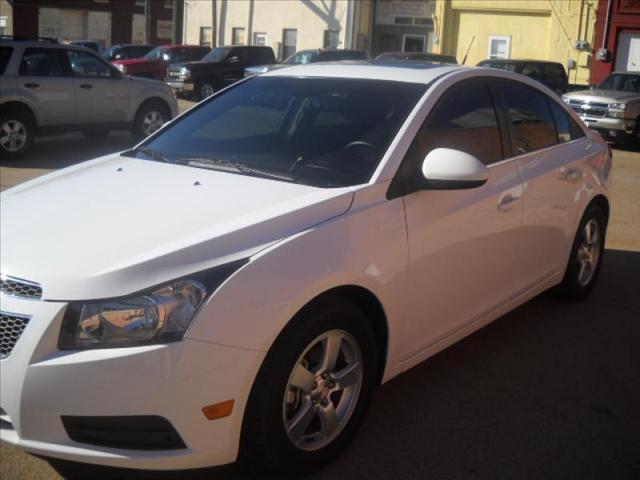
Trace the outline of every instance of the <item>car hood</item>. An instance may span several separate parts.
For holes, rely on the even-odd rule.
[[[354,192],[351,188],[325,189],[223,172],[111,155],[49,174],[3,192],[0,204],[0,271],[4,274],[35,281],[42,285],[44,298],[51,300],[86,300],[123,296],[225,263],[253,255],[275,242],[345,213],[350,207]]]
[[[266,64],[264,65],[254,66],[245,68],[245,72],[258,73],[262,73],[288,67],[292,65],[284,64]]]
[[[156,62],[159,60],[150,60],[143,58],[139,58],[135,59],[117,60],[110,62],[115,65],[119,64],[127,66],[151,64]]]
[[[566,97],[570,99],[606,103],[623,102],[640,99],[640,94],[630,92],[611,90],[596,89],[592,90],[585,90],[573,92],[566,94]]]
[[[196,61],[184,62],[174,63],[170,64],[169,69],[172,70],[178,70],[183,67],[192,68],[197,67],[201,65],[212,65],[222,63],[219,61],[205,61],[199,60],[201,61]]]

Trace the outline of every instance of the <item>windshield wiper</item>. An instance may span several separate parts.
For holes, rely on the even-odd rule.
[[[291,182],[295,182],[296,178],[289,175],[262,170],[242,163],[219,159],[211,158],[184,158],[177,161],[179,163],[194,167],[201,168],[224,171],[239,173],[265,178]]]
[[[161,154],[157,151],[148,147],[143,147],[138,149],[132,150],[132,152],[136,153],[140,152],[145,154],[153,160],[160,161],[167,163],[176,163]]]

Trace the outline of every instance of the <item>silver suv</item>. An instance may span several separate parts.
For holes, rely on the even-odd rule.
[[[73,131],[80,131],[89,136],[104,136],[111,130],[131,130],[136,137],[141,138],[154,132],[178,113],[177,103],[172,89],[161,82],[147,79],[128,77],[87,48],[60,44],[51,39],[20,40],[10,37],[0,37],[0,158],[18,158],[31,147],[35,136]]]
[[[640,72],[614,72],[593,89],[573,92],[563,95],[563,100],[576,111],[576,112],[590,128],[599,132],[606,138],[617,143],[635,143],[640,146]]]

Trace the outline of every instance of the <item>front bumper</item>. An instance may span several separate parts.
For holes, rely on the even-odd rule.
[[[193,81],[177,80],[171,79],[166,81],[167,85],[168,85],[177,92],[184,93],[193,93],[194,89],[194,85]]]
[[[77,351],[58,351],[57,341],[66,303],[27,300],[2,296],[2,310],[29,315],[31,319],[9,356],[0,361],[0,406],[4,412],[0,438],[35,454],[74,461],[120,467],[147,469],[184,469],[226,464],[236,460],[243,412],[248,394],[264,353],[234,348],[191,339],[173,343],[139,347]],[[167,450],[133,450],[84,444],[71,440],[62,423],[61,416],[148,416],[162,416],[176,429],[187,448]],[[202,407],[231,399],[235,401],[232,414],[226,418],[210,421],[203,414]]]
[[[585,115],[579,115],[580,117],[590,129],[596,130],[606,138],[614,140],[623,140],[627,135],[631,135],[634,131],[636,124],[635,120],[631,119],[604,117],[596,117]]]

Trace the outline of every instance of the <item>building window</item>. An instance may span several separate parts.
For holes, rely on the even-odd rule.
[[[7,34],[8,26],[8,17],[4,16],[0,16],[0,35],[4,35]]]
[[[245,43],[245,29],[241,27],[234,27],[236,28],[232,28],[232,44],[235,45],[244,45]]]
[[[212,42],[212,27],[208,27],[204,26],[206,27],[200,27],[200,40],[199,44],[205,46],[211,46]]]
[[[267,37],[266,33],[259,33],[257,32],[253,34],[253,45],[260,46],[266,46],[267,44]]]
[[[283,41],[282,58],[285,59],[292,55],[296,52],[297,38],[297,29],[283,29]]]
[[[339,47],[339,31],[335,30],[325,30],[324,35],[323,48],[330,48],[334,49]]]
[[[490,36],[488,42],[488,55],[489,59],[510,59],[510,52],[511,36]]]

